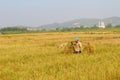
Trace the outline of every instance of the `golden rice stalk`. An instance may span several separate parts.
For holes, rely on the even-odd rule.
[[[71,42],[69,42],[64,48],[64,53],[67,54],[73,54],[74,53],[74,49],[72,45],[71,46]]]
[[[93,46],[94,45],[88,42],[87,45],[88,46],[85,46],[83,50],[88,53],[94,53],[95,51],[95,47]]]

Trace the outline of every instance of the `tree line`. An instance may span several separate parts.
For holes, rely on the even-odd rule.
[[[95,25],[91,27],[86,27],[83,25],[82,25],[78,27],[65,28],[59,29],[61,28],[56,28],[56,31],[74,31],[87,30],[93,30],[106,29],[120,29],[120,25],[113,26],[112,24],[109,24],[104,27],[106,28],[100,28],[96,25]]]
[[[8,27],[2,28],[0,29],[0,33],[5,34],[6,34],[9,33],[7,34],[12,33],[24,33],[37,32],[60,32],[71,31],[75,31],[88,30],[98,30],[103,28],[100,28],[96,25],[95,25],[91,27],[86,27],[83,25],[82,25],[78,27],[73,27],[67,28],[65,27],[61,28],[57,28],[53,30],[48,30],[44,29],[38,30],[29,30],[25,27]],[[120,29],[120,25],[113,26],[112,24],[110,24],[106,25],[107,26],[103,29]]]

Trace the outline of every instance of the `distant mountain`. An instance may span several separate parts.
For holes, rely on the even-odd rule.
[[[49,29],[47,30],[51,29],[62,28],[65,27],[63,28],[77,27],[81,27],[79,26],[84,25],[86,27],[91,27],[95,25],[99,25],[98,24],[101,19],[94,19],[84,18],[82,19],[78,19],[74,20],[61,23],[56,23],[43,25],[39,27],[36,28],[39,29]],[[120,17],[108,17],[110,18],[105,18],[101,20],[106,24],[104,25],[110,24],[115,25],[119,25],[120,23]]]

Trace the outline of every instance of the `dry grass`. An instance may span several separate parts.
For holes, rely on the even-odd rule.
[[[98,33],[92,34],[86,33],[72,32],[66,33],[55,33],[25,34],[5,35],[0,35],[0,80],[120,80],[120,67],[119,69],[120,63],[120,37],[119,39],[120,34],[109,33],[109,34]],[[59,48],[58,49],[56,44],[59,44],[63,42],[68,42],[73,41],[74,37],[78,36],[82,42],[89,42],[95,45],[96,49],[94,53],[94,54],[89,55],[84,52],[83,50],[82,54],[78,55],[74,54],[67,55],[63,53],[63,49]],[[90,47],[91,50],[87,49],[91,52],[93,48]],[[83,47],[85,47],[85,43],[83,43]]]
[[[84,47],[83,52],[84,50],[87,54],[91,54],[94,53],[96,49],[94,45],[93,47],[93,44],[88,42],[86,46]]]

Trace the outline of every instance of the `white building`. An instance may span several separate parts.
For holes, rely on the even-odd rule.
[[[105,25],[103,21],[101,21],[103,20],[99,21],[98,27],[101,28],[105,28]]]
[[[74,23],[73,25],[76,27],[80,27],[80,23]]]

